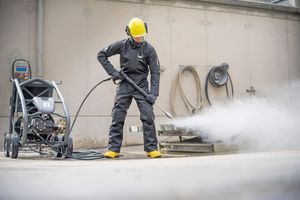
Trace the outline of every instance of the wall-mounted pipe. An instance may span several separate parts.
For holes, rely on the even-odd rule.
[[[36,61],[37,67],[37,77],[43,77],[43,30],[44,26],[43,21],[43,10],[44,0],[36,0],[37,10],[37,17],[36,23],[37,21],[36,30],[36,55],[37,63]]]

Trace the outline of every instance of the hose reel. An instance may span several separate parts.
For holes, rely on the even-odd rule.
[[[227,63],[223,63],[221,66],[212,68],[209,73],[208,76],[210,82],[213,86],[218,87],[218,88],[223,86],[227,83],[228,79],[228,73],[227,71],[229,67]]]
[[[205,86],[205,95],[210,106],[211,104],[211,102],[209,97],[208,88],[208,82],[209,82],[215,87],[220,88],[224,86],[226,87],[226,91],[228,99],[232,99],[234,96],[233,84],[230,76],[228,72],[229,65],[226,63],[222,63],[221,66],[216,66],[211,69],[208,74],[206,79]],[[228,81],[229,79],[231,90],[231,96],[229,93],[228,85]]]

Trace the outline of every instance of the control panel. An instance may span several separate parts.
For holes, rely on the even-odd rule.
[[[30,65],[28,61],[23,59],[18,59],[13,62],[12,71],[12,77],[13,79],[17,79],[21,81],[23,81],[31,78],[31,69]]]

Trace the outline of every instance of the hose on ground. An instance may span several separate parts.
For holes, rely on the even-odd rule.
[[[78,160],[89,160],[102,159],[104,157],[102,153],[92,150],[78,151],[74,151],[73,150],[72,155],[68,155],[63,152],[62,147],[57,148],[54,147],[50,144],[42,137],[38,134],[36,134],[44,143],[46,145],[50,148],[57,153],[59,153],[65,157],[63,158],[70,158]]]

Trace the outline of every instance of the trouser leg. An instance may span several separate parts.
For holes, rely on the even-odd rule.
[[[128,95],[117,95],[115,99],[114,108],[113,106],[112,115],[112,123],[110,127],[108,149],[115,152],[120,152],[121,147],[123,138],[123,127],[126,115],[127,115],[127,111],[132,101],[132,97]]]
[[[140,113],[140,118],[142,122],[143,127],[144,145],[144,150],[147,152],[154,151],[152,150],[157,150],[157,142],[155,125],[154,120],[153,106],[146,101],[144,97],[135,96],[135,99],[137,103]]]

